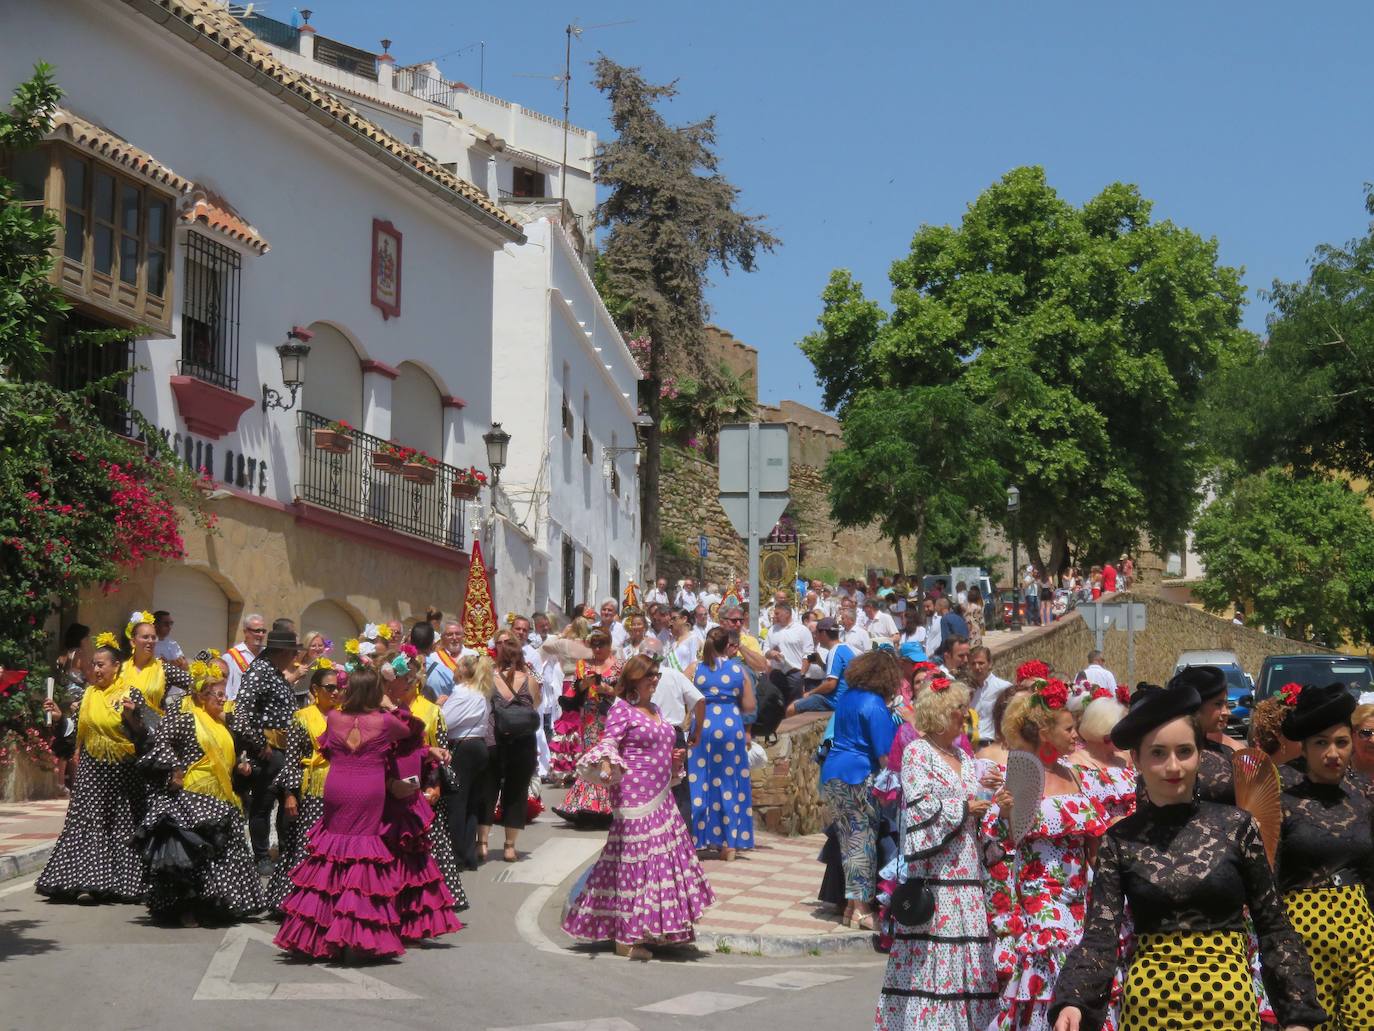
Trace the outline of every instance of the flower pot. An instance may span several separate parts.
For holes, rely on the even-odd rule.
[[[381,452],[373,452],[371,457],[373,467],[383,471],[395,473],[401,470],[402,463],[400,459],[393,455]]]
[[[346,433],[324,428],[317,428],[312,431],[314,447],[319,450],[333,454],[346,454],[352,449],[353,443],[352,438]]]
[[[404,478],[412,482],[425,485],[433,483],[436,479],[437,471],[434,467],[422,463],[409,462],[402,464],[401,473]]]
[[[480,485],[473,483],[469,483],[453,482],[451,486],[451,494],[453,498],[460,500],[474,500],[478,497],[480,490]]]

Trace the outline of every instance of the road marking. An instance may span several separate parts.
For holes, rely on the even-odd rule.
[[[760,996],[744,996],[717,992],[701,991],[687,994],[649,1005],[638,1007],[639,1011],[672,1015],[701,1017],[742,1007],[764,999]]]
[[[557,886],[602,849],[605,841],[598,838],[559,836],[543,841],[526,859],[501,871],[495,878],[498,882],[547,886]]]
[[[640,1031],[636,1026],[620,1018],[599,1018],[583,1021],[568,1021],[530,1025],[522,1025],[518,1027],[490,1028],[486,1031]]]
[[[31,889],[36,883],[36,879],[32,879],[4,889],[0,891],[0,897],[6,897],[13,894]]]
[[[292,1001],[416,999],[420,997],[356,970],[323,963],[314,964],[311,968],[330,975],[335,980],[310,983],[234,982],[232,977],[250,940],[273,945],[272,935],[248,924],[229,928],[210,962],[193,998],[197,1001],[283,1000]]]
[[[794,970],[738,982],[740,986],[778,989],[783,990],[800,990],[849,979],[851,975],[830,974],[810,971]]]

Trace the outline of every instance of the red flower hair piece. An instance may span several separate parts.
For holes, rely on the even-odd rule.
[[[940,692],[947,690],[951,686],[952,682],[948,677],[937,677],[928,684],[928,688],[933,691]]]
[[[1118,684],[1116,691],[1116,699],[1118,703],[1129,708],[1131,693],[1129,687],[1125,684]]]
[[[1290,682],[1280,687],[1278,695],[1282,704],[1290,708],[1296,705],[1300,694],[1302,690],[1302,685],[1295,682]]]
[[[1051,672],[1050,667],[1041,660],[1031,660],[1018,667],[1015,676],[1015,682],[1019,683],[1027,679],[1048,679]]]
[[[1045,682],[1036,689],[1036,696],[1045,707],[1054,710],[1061,710],[1066,707],[1069,696],[1069,691],[1067,686],[1062,680],[1052,679]]]
[[[1113,693],[1103,686],[1097,685],[1091,690],[1090,701],[1095,701],[1104,698],[1113,698]]]

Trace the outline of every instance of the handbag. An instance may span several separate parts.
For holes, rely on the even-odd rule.
[[[906,926],[917,927],[927,924],[933,918],[935,906],[934,894],[924,878],[912,877],[901,883],[892,893],[890,907],[890,915],[898,922]]]
[[[459,790],[460,783],[458,775],[454,769],[446,763],[441,763],[436,766],[441,794],[456,794]]]

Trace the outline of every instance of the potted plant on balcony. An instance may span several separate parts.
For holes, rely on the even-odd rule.
[[[327,453],[341,455],[351,451],[353,444],[352,436],[354,429],[349,423],[343,420],[336,420],[331,422],[326,427],[317,428],[312,431],[314,448]]]
[[[472,500],[477,498],[481,488],[487,481],[485,474],[479,471],[475,467],[471,467],[467,470],[456,470],[451,488],[452,497],[459,500]]]
[[[437,474],[437,460],[422,451],[416,450],[408,458],[402,466],[401,473],[404,478],[412,482],[425,485],[431,484],[435,481]]]
[[[372,465],[379,470],[395,473],[401,472],[403,466],[415,453],[415,449],[404,446],[391,440],[380,445],[372,454]]]

